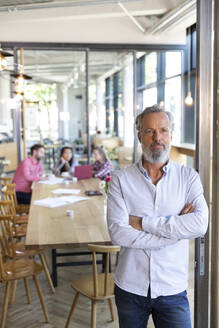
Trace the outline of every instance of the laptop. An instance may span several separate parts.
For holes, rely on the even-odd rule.
[[[92,177],[92,165],[83,165],[79,166],[75,166],[74,175],[76,177],[79,179],[88,179]]]

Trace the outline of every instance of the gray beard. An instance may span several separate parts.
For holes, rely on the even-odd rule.
[[[170,148],[171,150],[171,145],[169,144],[168,146],[163,149],[165,150],[158,150],[158,149],[153,151],[148,147],[143,147],[143,144],[142,146],[142,150],[144,159],[150,163],[153,164],[153,163],[157,163],[161,164],[166,162],[169,158]]]

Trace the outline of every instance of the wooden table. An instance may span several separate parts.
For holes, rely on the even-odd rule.
[[[32,195],[32,201],[30,209],[26,240],[26,248],[30,249],[41,248],[48,248],[53,249],[52,255],[53,269],[53,279],[56,286],[57,282],[57,274],[56,270],[57,266],[68,266],[71,264],[58,265],[61,263],[56,263],[56,257],[59,256],[55,249],[75,247],[76,248],[86,246],[90,243],[103,244],[111,244],[111,241],[108,232],[106,220],[106,215],[105,196],[92,196],[89,200],[54,208],[49,208],[36,205],[32,205],[34,200],[41,199],[48,197],[58,197],[50,191],[59,188],[81,189],[80,195],[86,196],[84,195],[85,190],[94,190],[98,189],[100,179],[84,179],[77,182],[72,182],[67,185],[63,184],[55,185],[51,185],[35,183]],[[74,210],[74,218],[68,217],[65,211],[69,209]],[[71,253],[66,253],[70,255]]]

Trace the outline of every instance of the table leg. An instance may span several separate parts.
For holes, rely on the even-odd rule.
[[[56,249],[52,249],[52,279],[54,287],[57,287],[57,268],[56,253]]]

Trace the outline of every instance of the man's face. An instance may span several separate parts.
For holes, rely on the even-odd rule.
[[[38,161],[40,161],[44,156],[44,148],[43,147],[41,148],[37,149],[39,150],[34,150],[33,155],[34,158]]]
[[[151,113],[144,116],[142,123],[142,128],[140,132],[138,132],[138,137],[141,144],[144,157],[145,160],[151,163],[163,163],[167,161],[169,156],[170,147],[170,143],[172,139],[172,133],[170,129],[168,116],[164,113]]]

